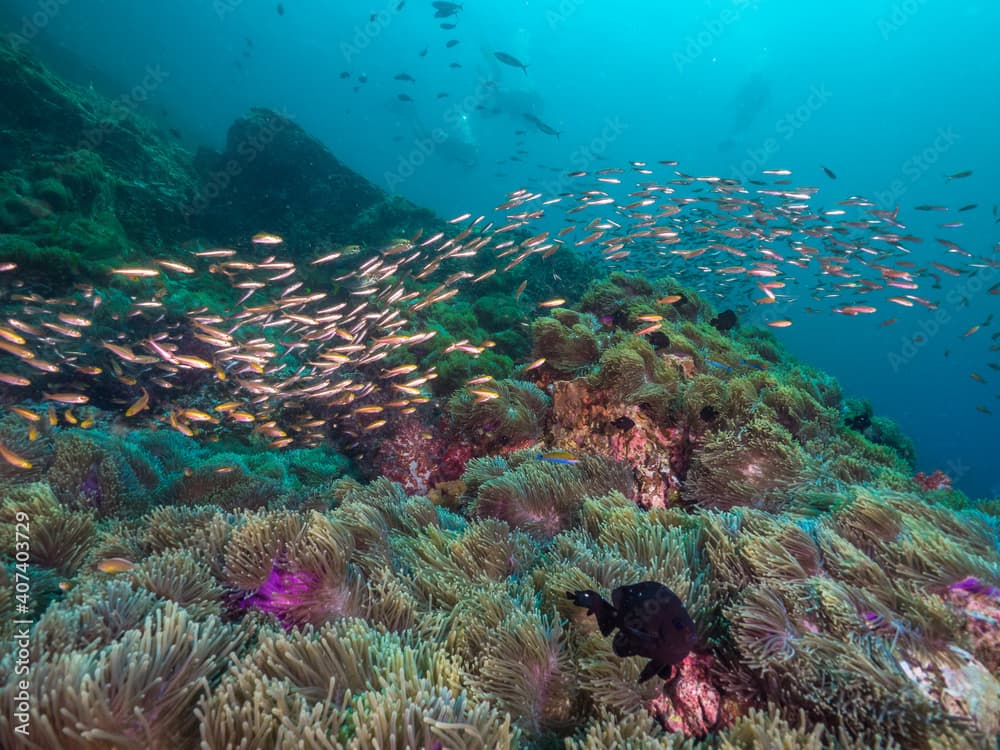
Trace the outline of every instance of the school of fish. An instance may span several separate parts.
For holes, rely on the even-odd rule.
[[[498,274],[509,274],[512,289],[518,278],[515,269],[529,258],[548,259],[558,251],[581,253],[611,268],[653,277],[672,275],[707,295],[752,305],[772,305],[806,293],[834,314],[865,317],[887,307],[935,310],[938,304],[922,287],[939,287],[940,275],[967,276],[1000,269],[997,243],[988,252],[934,237],[932,259],[911,253],[924,240],[908,232],[899,208],[885,211],[863,196],[851,196],[825,209],[811,205],[820,188],[792,185],[790,171],[773,168],[748,181],[686,174],[672,161],[569,174],[579,188],[550,197],[523,188],[506,195],[493,221],[466,213],[451,220],[447,231],[395,240],[380,247],[345,246],[302,260],[275,233],[255,234],[242,252],[232,248],[205,248],[112,270],[132,291],[129,310],[96,324],[109,291],[80,283],[66,296],[50,296],[19,277],[16,263],[0,261],[0,378],[6,407],[21,417],[31,439],[41,422],[91,428],[96,424],[95,406],[118,409],[122,419],[138,426],[151,421],[189,435],[218,436],[224,429],[256,433],[274,448],[315,445],[333,436],[345,442],[388,424],[392,413],[410,413],[432,400],[425,387],[437,374],[416,364],[434,350],[436,330],[425,325],[425,311]],[[188,310],[183,320],[169,320],[163,311],[167,287],[158,278],[211,273],[226,281],[233,296],[228,306]],[[461,340],[439,350],[477,357],[493,342]],[[468,381],[481,401],[498,397],[485,374]],[[18,468],[30,468],[30,462],[0,444],[0,458]],[[663,315],[643,315],[642,335],[659,330]],[[794,319],[782,313],[765,321],[775,329],[792,325]],[[532,302],[542,310],[567,304],[557,297]],[[965,340],[991,324],[992,316],[962,335]],[[328,287],[318,288],[314,274],[328,269]],[[524,278],[513,293],[519,302],[529,283]],[[948,211],[948,206],[917,206],[918,210]],[[679,299],[663,298],[663,313]],[[993,334],[989,351],[1000,349]],[[987,291],[1000,295],[1000,282]],[[542,366],[540,358],[523,369]]]

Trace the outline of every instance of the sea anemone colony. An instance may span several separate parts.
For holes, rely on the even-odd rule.
[[[788,356],[771,332],[746,326],[674,277],[616,273],[597,279],[567,257],[568,302],[548,288],[537,238],[511,234],[540,309],[532,313],[506,255],[499,271],[456,250],[488,239],[454,226],[417,239],[411,222],[434,219],[367,186],[360,194],[374,206],[351,226],[377,253],[317,247],[304,227],[298,241],[312,253],[293,262],[268,249],[283,239],[262,233],[240,254],[200,245],[155,265],[122,260],[69,232],[59,247],[31,215],[1,216],[31,236],[0,256],[14,265],[0,279],[3,388],[0,413],[0,630],[14,647],[0,659],[0,747],[171,750],[562,748],[982,748],[1000,737],[1000,506],[967,498],[942,475],[914,475],[912,444],[868,405],[845,398],[836,381]],[[591,590],[602,597],[645,580],[674,591],[694,624],[693,648],[673,669],[639,682],[646,658],[617,655],[614,642],[566,593]],[[94,149],[26,182],[4,181],[97,234],[113,207],[115,180]],[[293,126],[258,110],[236,128],[270,127],[291,161],[317,146]],[[39,275],[55,256],[73,261],[80,273],[57,289],[41,289]],[[39,68],[25,79],[48,92],[36,108],[72,96]],[[202,232],[226,235],[219,215],[206,208]],[[334,282],[319,279],[326,264],[338,269]],[[476,282],[477,302],[455,284]],[[164,170],[168,155],[142,151]],[[91,110],[63,101],[79,118]],[[112,127],[110,143],[131,137]]]

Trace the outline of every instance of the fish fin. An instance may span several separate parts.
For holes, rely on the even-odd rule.
[[[617,613],[614,607],[605,600],[601,599],[595,610],[599,628],[603,636],[609,635],[616,627],[615,621]]]
[[[646,666],[639,675],[638,682],[642,683],[648,680],[665,668],[662,662],[659,662],[655,660],[650,660]]]
[[[583,590],[574,592],[567,592],[567,597],[574,602],[577,606],[586,607],[588,615],[595,615],[602,635],[606,636],[610,634],[615,626],[614,622],[616,611],[613,606],[601,597],[597,592],[590,590]]]

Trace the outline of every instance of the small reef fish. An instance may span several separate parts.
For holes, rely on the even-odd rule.
[[[706,360],[706,362],[709,366],[723,370],[729,372],[733,370],[733,367],[729,365],[719,361],[711,359]]]
[[[125,412],[125,417],[132,417],[148,408],[149,400],[149,393],[146,388],[142,388],[142,394],[136,401],[131,404]]]
[[[736,326],[738,322],[737,316],[733,310],[727,309],[715,317],[710,320],[710,324],[720,332],[727,332]]]
[[[110,574],[116,574],[130,571],[135,567],[135,563],[127,559],[119,557],[110,557],[102,560],[95,565],[96,569],[102,572]]]
[[[674,667],[686,658],[697,640],[695,624],[678,596],[664,585],[653,581],[644,582],[618,587],[612,593],[612,603],[607,602],[596,591],[586,590],[565,593],[567,598],[579,607],[587,607],[587,615],[595,615],[602,635],[607,636],[617,629],[612,644],[613,651],[618,657],[641,656],[650,660],[640,674],[638,680],[641,684],[656,675],[669,680]]]
[[[34,466],[31,462],[0,444],[0,457],[9,464],[14,467],[26,470],[30,469]]]
[[[574,454],[568,451],[556,450],[538,453],[537,460],[553,463],[573,465],[579,463],[580,459]]]
[[[132,278],[144,278],[159,276],[159,271],[155,269],[141,268],[122,268],[112,270],[112,273]]]
[[[523,371],[527,372],[536,369],[540,367],[545,363],[546,359],[543,357],[535,360],[526,366]]]
[[[741,359],[740,364],[751,368],[759,371],[763,371],[767,370],[767,363],[759,360],[751,359]]]
[[[43,392],[44,399],[67,404],[85,404],[89,402],[89,398],[86,394],[72,393],[53,393]]]

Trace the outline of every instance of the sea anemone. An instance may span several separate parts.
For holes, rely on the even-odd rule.
[[[10,723],[19,678],[29,682],[31,741],[38,748],[91,749],[98,740],[102,746],[129,749],[176,747],[192,742],[197,732],[194,707],[203,688],[203,680],[215,681],[224,667],[229,654],[243,642],[239,632],[212,617],[195,623],[180,606],[169,603],[150,614],[139,626],[126,631],[104,647],[82,651],[57,652],[33,662],[28,677],[17,678],[12,672],[0,690],[5,721],[0,723],[0,744],[7,747],[22,746]]]
[[[725,509],[736,506],[747,506],[776,511],[789,503],[793,491],[809,484],[815,475],[810,458],[782,426],[758,418],[738,430],[721,430],[710,434],[694,457],[683,488],[683,499],[711,508]]]
[[[560,374],[572,374],[596,362],[599,355],[599,344],[594,332],[595,326],[588,318],[586,322],[573,322],[572,318],[563,315],[564,323],[554,316],[538,318],[532,323],[533,357],[545,358],[548,367]],[[577,320],[582,320],[578,314],[573,313]]]
[[[457,391],[448,402],[448,412],[454,424],[468,440],[472,440],[486,450],[496,450],[536,440],[540,435],[550,400],[548,396],[531,382],[514,380],[501,380],[490,384],[491,390],[498,395],[494,398],[484,399],[473,392],[473,388],[465,387]]]
[[[565,465],[540,461],[530,461],[520,464],[517,468],[478,485],[475,497],[470,505],[470,514],[502,519],[540,539],[549,538],[577,523],[582,502],[587,495],[601,495],[614,490],[628,494],[632,492],[631,476],[623,465],[600,457],[583,457],[576,465]]]

